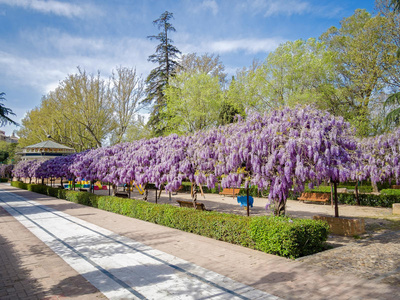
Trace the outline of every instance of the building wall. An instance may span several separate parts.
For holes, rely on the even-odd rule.
[[[0,130],[0,141],[4,141],[10,143],[18,143],[19,138],[15,136],[14,133],[10,136],[7,136],[5,135],[5,131]]]

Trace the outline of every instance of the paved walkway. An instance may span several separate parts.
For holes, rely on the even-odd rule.
[[[145,298],[152,299],[180,299],[184,298],[195,299],[273,299],[272,295],[287,299],[398,299],[399,288],[345,275],[333,276],[326,274],[326,270],[234,245],[191,234],[57,199],[1,185],[0,203],[3,208],[0,212],[0,246],[1,250],[0,283],[0,299],[49,299],[68,298],[93,299],[107,297],[113,299]],[[18,220],[8,214],[4,209],[8,209]],[[25,228],[20,222],[30,229]]]

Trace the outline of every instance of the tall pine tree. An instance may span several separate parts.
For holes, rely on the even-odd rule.
[[[168,33],[177,31],[168,20],[173,19],[173,13],[166,11],[156,20],[153,23],[160,31],[159,35],[147,36],[151,40],[155,39],[161,42],[157,45],[155,54],[149,56],[148,61],[159,64],[156,68],[152,70],[146,79],[146,97],[143,101],[145,104],[152,105],[151,115],[148,123],[155,136],[160,136],[164,134],[164,129],[161,124],[162,116],[162,111],[166,104],[166,100],[164,90],[168,83],[170,76],[173,76],[175,71],[178,66],[178,56],[181,52],[172,44],[174,42],[169,38]]]

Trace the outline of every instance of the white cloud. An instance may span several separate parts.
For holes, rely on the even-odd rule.
[[[278,38],[266,38],[262,39],[250,38],[245,39],[233,39],[227,40],[207,41],[200,44],[191,44],[189,43],[177,46],[181,49],[183,53],[188,53],[195,52],[197,53],[208,52],[220,54],[236,52],[243,51],[247,54],[266,53],[275,50],[280,44],[285,42],[285,40]]]
[[[99,70],[102,76],[107,77],[112,74],[110,72],[118,66],[131,67],[136,67],[138,74],[147,74],[153,67],[151,63],[147,62],[147,56],[155,51],[153,43],[145,39],[126,38],[113,40],[76,37],[66,34],[62,34],[55,30],[49,35],[49,31],[44,31],[40,33],[32,33],[32,41],[37,40],[37,45],[29,40],[32,49],[27,53],[19,53],[12,51],[0,51],[0,68],[5,71],[0,75],[0,81],[8,81],[14,86],[28,86],[33,88],[38,92],[45,94],[57,87],[60,81],[64,79],[68,74],[76,74],[78,65],[89,73],[95,73]],[[35,47],[41,50],[36,52]],[[30,53],[41,53],[35,55]]]
[[[298,15],[311,14],[316,15],[322,17],[326,17],[330,18],[336,16],[343,10],[342,7],[337,6],[333,3],[329,3],[317,2],[317,4],[311,4],[311,1],[297,0],[248,0],[239,4],[238,4],[236,8],[241,11],[249,11],[256,15],[261,13],[264,17],[268,17],[276,15],[283,15],[287,16]]]
[[[218,13],[219,8],[217,2],[214,0],[204,0],[200,5],[199,9],[210,10],[214,16]]]
[[[5,4],[10,6],[21,7],[25,9],[31,9],[42,13],[49,14],[53,14],[66,17],[79,17],[83,16],[87,14],[99,13],[98,9],[92,6],[86,5],[79,5],[71,3],[52,0],[0,0],[0,4]]]
[[[265,39],[248,39],[228,40],[224,40],[212,42],[210,46],[212,51],[221,53],[232,52],[240,51],[241,50],[252,54],[262,52],[267,52],[272,51],[278,47],[283,41],[282,39],[267,38]]]
[[[311,11],[312,8],[309,2],[298,0],[287,0],[283,1],[279,0],[249,0],[240,5],[240,9],[244,9],[249,10],[256,14],[260,13],[267,17],[274,15],[286,15],[290,16],[296,14],[300,15]]]

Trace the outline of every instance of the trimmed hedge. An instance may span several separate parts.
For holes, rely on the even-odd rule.
[[[318,186],[313,189],[305,188],[305,192],[323,192],[330,193],[331,191],[331,187],[329,186]],[[372,186],[359,186],[358,189],[359,193],[370,193],[373,191]],[[355,190],[355,186],[345,185],[338,185],[338,188],[346,188],[350,190]]]
[[[11,185],[17,188],[24,189],[25,189],[26,191],[27,187],[28,184],[18,181],[13,181],[12,180]]]
[[[370,194],[359,194],[360,205],[364,206],[381,207],[392,207],[393,203],[400,203],[400,196],[398,195],[386,195],[382,194],[378,195]],[[356,200],[355,195],[351,194],[338,194],[338,198],[339,202],[345,204],[356,205]]]
[[[80,192],[54,188],[42,185],[28,184],[17,182],[12,182],[13,186],[48,195],[73,202],[94,207],[119,214],[165,226],[231,243],[290,258],[294,258],[315,253],[324,249],[330,228],[326,222],[308,219],[291,219],[284,217],[248,217],[231,214],[195,210],[191,208],[182,208],[166,204],[158,204],[150,203],[140,200],[122,198],[111,196],[100,196],[85,192]]]
[[[7,178],[0,178],[0,182],[8,182],[9,179]]]
[[[257,249],[267,253],[275,253],[281,256],[288,257],[299,257],[312,254],[324,250],[324,245],[319,242],[319,240],[326,240],[329,232],[329,227],[326,223],[322,223],[327,227],[321,226],[321,224],[311,222],[307,219],[300,219],[292,220],[288,218],[274,218],[258,217],[256,218],[252,218],[250,225],[250,229],[251,236],[255,243]]]
[[[381,195],[395,195],[400,196],[400,189],[384,189],[380,191]]]
[[[382,207],[392,207],[392,203],[400,203],[400,194],[393,193],[391,194],[382,194],[378,195],[372,194],[359,194],[360,206]],[[339,203],[344,204],[353,205],[357,205],[356,196],[352,193],[338,193],[338,199]]]

